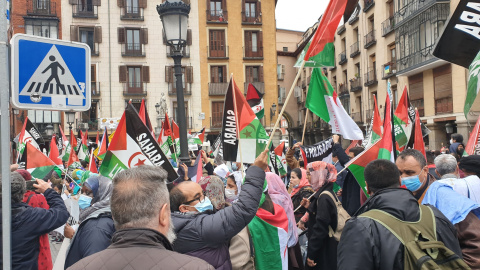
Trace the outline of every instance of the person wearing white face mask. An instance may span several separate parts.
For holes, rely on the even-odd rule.
[[[241,186],[242,182],[241,172],[234,172],[227,177],[227,185],[225,191],[225,195],[227,202],[232,203],[233,203],[237,202],[239,194],[241,190]]]

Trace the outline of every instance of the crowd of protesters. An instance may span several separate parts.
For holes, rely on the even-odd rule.
[[[252,164],[216,162],[203,151],[196,153],[202,157],[203,177],[194,182],[187,176],[194,163],[178,165],[178,179],[167,179],[167,173],[159,167],[143,166],[121,171],[112,179],[81,169],[64,172],[56,170],[43,179],[33,179],[29,172],[12,165],[11,182],[12,210],[12,269],[65,269],[325,269],[410,269],[414,263],[432,266],[445,264],[444,269],[480,269],[480,155],[465,156],[462,136],[454,133],[449,147],[423,154],[417,150],[407,149],[399,153],[394,163],[388,160],[373,160],[364,169],[365,193],[351,171],[345,168],[351,159],[364,153],[363,147],[354,147],[345,152],[339,136],[333,134],[332,162],[319,161],[307,162],[298,154],[301,143],[296,143],[286,153],[288,175],[276,175],[268,162],[269,151],[262,152]],[[50,249],[51,243],[66,241],[66,250],[63,257],[57,256]],[[255,227],[260,219],[279,230],[274,236]],[[419,251],[423,258],[414,257]]]

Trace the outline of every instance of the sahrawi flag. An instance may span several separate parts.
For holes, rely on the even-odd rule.
[[[374,94],[374,113],[371,122],[369,133],[364,144],[364,147],[367,148],[374,144],[376,142],[381,139],[383,132],[382,122],[378,108],[376,97]]]
[[[42,179],[55,168],[56,164],[39,150],[35,146],[30,143],[26,143],[25,150],[26,153],[25,158],[25,169],[31,173],[32,177]]]
[[[319,68],[314,68],[312,74],[309,89],[306,100],[305,106],[312,112],[331,125],[333,134],[341,134],[345,139],[354,140],[363,140],[363,134],[361,130],[345,110],[340,101],[336,93],[326,77],[322,73]]]
[[[256,215],[248,225],[249,232],[252,238],[255,254],[255,269],[266,270],[288,270],[288,219],[283,207],[273,203],[275,215],[261,208],[259,208]]]
[[[236,85],[232,75],[225,98],[223,118],[222,137],[224,160],[227,161],[249,163],[253,163],[256,157],[265,149],[269,138],[264,128],[247,102],[244,96]]]
[[[85,134],[81,133],[81,144],[78,151],[78,158],[82,161],[84,161],[89,162],[90,158],[89,160],[88,142],[88,131],[86,131]]]
[[[17,144],[18,161],[24,161],[24,158],[22,156],[27,143],[31,143],[35,148],[40,149],[39,145],[43,144],[44,142],[43,138],[41,134],[34,124],[27,117],[25,121],[20,134],[19,137],[18,146]]]
[[[246,100],[256,115],[258,119],[262,119],[264,116],[264,107],[263,94],[262,94],[257,90],[253,84],[249,83],[247,90]]]
[[[274,151],[276,156],[276,159],[280,161],[280,165],[282,165],[278,167],[279,174],[280,176],[288,174],[287,173],[287,164],[286,159],[285,142],[282,142],[281,144],[276,147]]]
[[[140,119],[133,105],[129,103],[127,106],[116,130],[107,152],[99,170],[100,174],[111,179],[120,171],[139,166],[146,165],[150,165],[161,166],[168,174],[168,181],[174,181],[178,176],[171,164],[150,132]]]
[[[468,78],[467,93],[464,108],[464,113],[466,118],[468,119],[468,114],[478,94],[480,87],[480,53],[479,51],[469,67],[469,74]]]
[[[479,155],[480,153],[480,115],[477,120],[476,124],[470,135],[469,139],[465,148],[465,152],[469,155]]]
[[[411,134],[412,130],[412,126],[413,122],[410,120],[409,113],[408,96],[407,91],[406,86],[394,114],[394,121],[395,139],[398,144],[398,147],[401,149],[407,145],[410,139]]]

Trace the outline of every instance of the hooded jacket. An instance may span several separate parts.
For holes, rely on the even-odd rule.
[[[404,246],[391,232],[382,225],[371,219],[366,217],[358,217],[359,215],[372,209],[378,209],[386,212],[401,220],[411,222],[418,221],[420,217],[419,205],[417,200],[410,191],[402,188],[387,188],[379,191],[366,201],[365,203],[346,224],[342,233],[341,240],[338,247],[338,270],[373,269],[404,269]],[[443,242],[445,246],[462,258],[462,253],[457,238],[457,234],[455,229],[448,219],[435,207],[428,206],[432,208],[436,222],[436,232],[437,240]]]
[[[265,172],[258,167],[252,166],[247,171],[246,180],[239,195],[238,201],[230,207],[220,210],[215,213],[209,212],[187,214],[176,212],[172,213],[172,220],[177,238],[174,243],[174,250],[181,253],[197,257],[206,261],[212,265],[217,269],[228,270],[232,269],[229,252],[229,241],[243,229],[254,217],[257,211],[263,189],[265,178]]]

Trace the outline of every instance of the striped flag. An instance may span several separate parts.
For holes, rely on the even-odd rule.
[[[33,145],[27,142],[25,148],[26,152],[25,159],[26,157],[25,165],[25,169],[31,173],[32,177],[42,179],[55,168],[56,164],[39,150]]]

